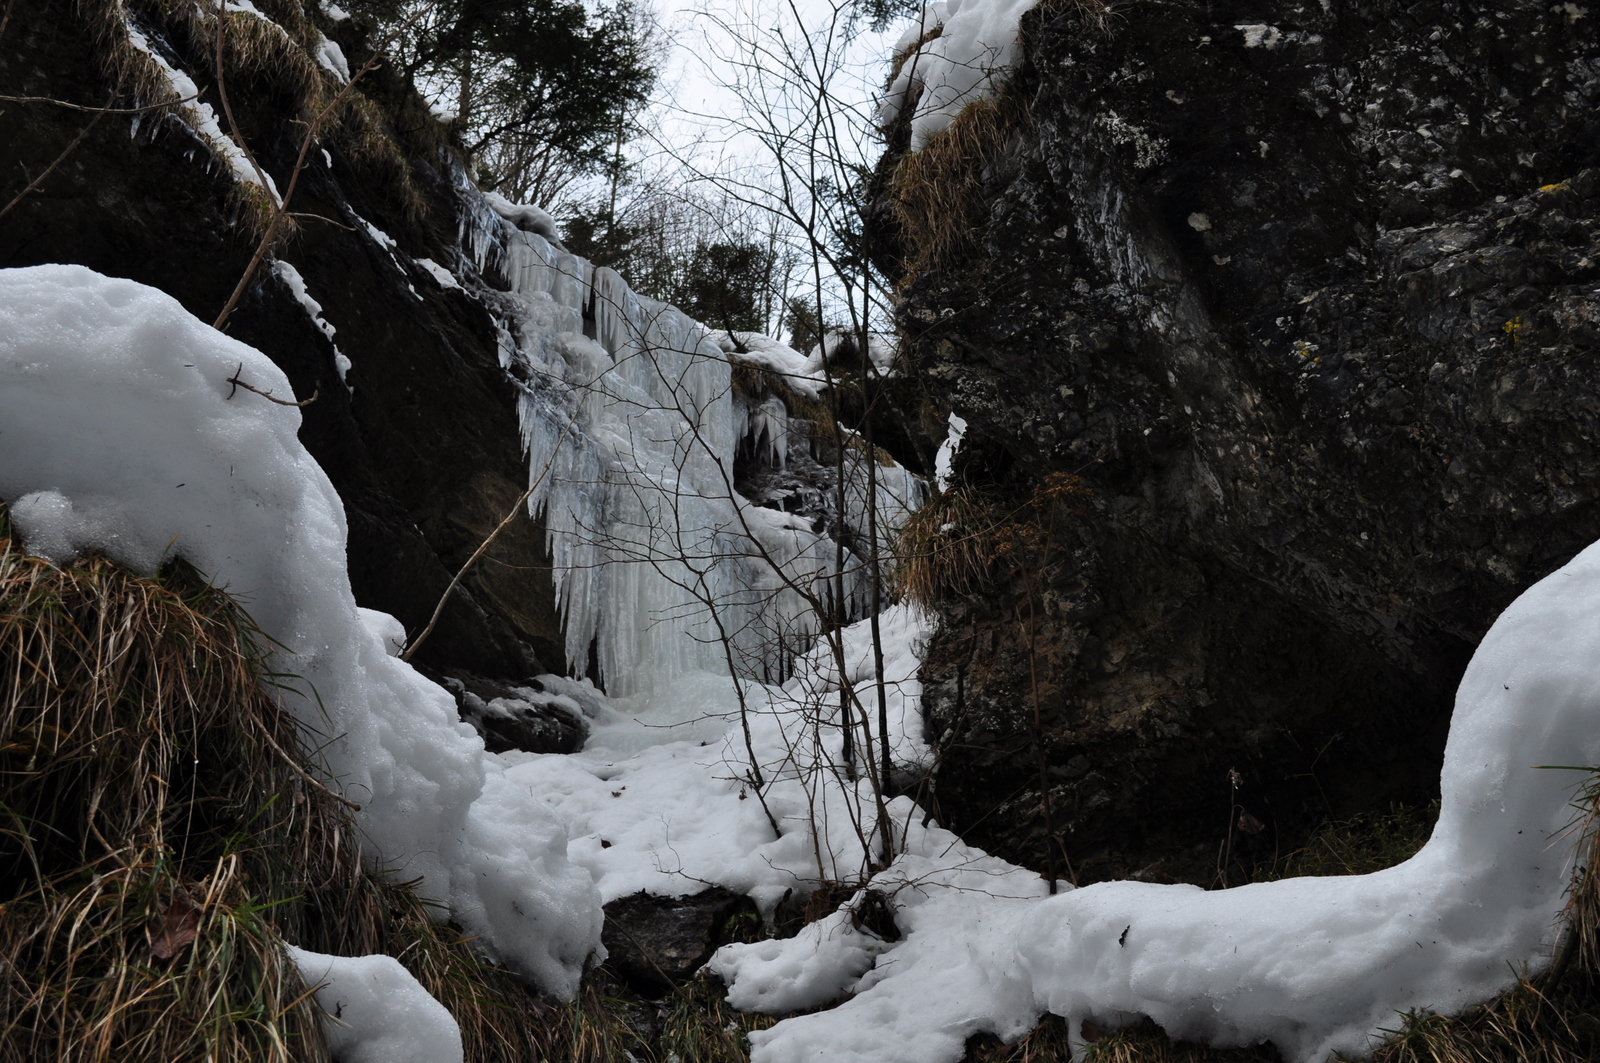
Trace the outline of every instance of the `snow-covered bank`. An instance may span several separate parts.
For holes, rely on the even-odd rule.
[[[265,356],[193,319],[176,301],[157,290],[72,265],[0,271],[0,492],[31,549],[62,562],[90,548],[146,573],[176,554],[245,601],[258,624],[280,644],[275,666],[300,678],[288,705],[322,747],[329,776],[357,804],[373,863],[404,879],[422,876],[421,893],[447,905],[490,951],[560,995],[573,992],[585,960],[599,948],[600,901],[587,872],[566,861],[566,835],[543,803],[505,779],[447,693],[395,658],[361,620],[345,572],[345,520],[339,497],[296,438],[301,413],[229,383],[234,377],[283,399],[293,394],[286,378]]]
[[[836,972],[862,945],[839,926],[785,946],[727,946],[712,963],[731,980],[730,999],[748,1004],[812,999],[820,982],[829,994],[853,989],[854,999],[830,1012],[788,1020],[753,1038],[755,1063],[825,1059],[885,1063],[954,1063],[972,1032],[1019,1036],[1046,1010],[1065,1017],[1074,1037],[1088,1018],[1108,1029],[1149,1017],[1171,1035],[1222,1047],[1274,1042],[1289,1059],[1315,1063],[1333,1052],[1364,1057],[1410,1008],[1453,1013],[1505,990],[1521,971],[1537,972],[1549,962],[1573,865],[1573,797],[1581,773],[1551,766],[1600,763],[1600,547],[1599,543],[1517,599],[1487,634],[1462,681],[1445,757],[1440,818],[1428,845],[1404,864],[1366,876],[1291,879],[1216,891],[1183,886],[1110,881],[1046,898],[1036,878],[965,853],[953,836],[941,847],[913,838],[903,859],[873,882],[891,897],[905,941],[871,948],[875,966],[855,984]],[[953,877],[952,869],[982,866],[987,874]]]

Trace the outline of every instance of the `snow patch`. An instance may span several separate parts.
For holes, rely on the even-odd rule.
[[[315,57],[319,65],[331,74],[342,84],[347,83],[351,77],[347,60],[340,46],[333,40],[319,34],[315,49]]]
[[[329,1051],[335,1063],[462,1063],[464,1054],[460,1029],[453,1016],[395,959],[385,955],[338,957],[287,946],[286,951],[308,986],[315,988],[315,999],[323,1013],[322,1026]]]
[[[417,264],[423,267],[443,289],[461,289],[461,285],[452,273],[429,258],[421,258],[415,260]]]
[[[293,265],[281,259],[272,259],[271,270],[286,286],[311,319],[314,325],[322,332],[332,345],[335,365],[340,381],[345,384],[348,390],[353,391],[346,379],[347,373],[352,366],[350,359],[342,353],[335,339],[336,328],[323,317],[321,304],[310,296],[303,277]]]
[[[481,195],[494,211],[520,230],[536,234],[550,241],[559,243],[559,235],[554,218],[540,207],[529,204],[514,204],[499,194],[492,192],[485,192]]]
[[[1233,27],[1244,34],[1244,44],[1246,48],[1262,48],[1271,49],[1276,47],[1283,39],[1283,34],[1278,27],[1266,24],[1240,24]]]
[[[941,492],[949,488],[953,471],[953,461],[959,450],[967,429],[967,422],[953,411],[948,418],[948,426],[946,439],[942,441],[935,455],[935,481],[937,487]]]
[[[906,57],[876,116],[881,128],[899,119],[908,101],[915,101],[911,119],[911,150],[919,150],[970,104],[994,97],[1020,57],[1020,19],[1038,0],[960,0],[954,3],[931,3],[903,34],[897,52],[907,49],[937,27],[939,34]]]

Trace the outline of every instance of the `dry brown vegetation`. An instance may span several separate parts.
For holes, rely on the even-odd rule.
[[[1070,473],[1052,473],[1039,483],[1033,493],[1020,504],[1005,504],[990,490],[957,484],[928,501],[906,521],[895,544],[894,592],[929,607],[944,598],[985,594],[999,577],[1047,561],[1050,541],[1091,492],[1083,479]]]
[[[582,1031],[596,1027],[593,993],[565,1007],[539,1000],[517,977],[479,961],[466,942],[410,889],[367,872],[347,808],[319,785],[302,733],[276,700],[261,637],[239,605],[180,564],[148,579],[96,557],[65,569],[23,554],[8,536],[0,540],[0,896],[0,1062],[56,1061],[324,1060],[314,1004],[281,947],[285,940],[322,953],[395,955],[457,1017],[470,1060],[622,1060],[624,1050],[600,1051]]]
[[[913,277],[930,270],[970,270],[980,266],[985,257],[980,241],[988,210],[985,188],[1005,159],[1016,137],[1031,128],[1031,113],[1022,94],[1006,90],[996,99],[979,100],[967,106],[946,129],[931,138],[921,150],[903,156],[890,180],[890,197],[896,218],[907,245],[905,286]]]

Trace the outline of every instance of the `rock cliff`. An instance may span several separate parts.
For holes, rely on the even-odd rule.
[[[512,507],[527,481],[511,382],[500,366],[500,344],[491,314],[443,271],[469,276],[477,268],[457,251],[463,205],[438,125],[396,78],[378,66],[312,148],[294,200],[295,231],[275,252],[294,268],[334,334],[324,334],[281,273],[261,268],[227,326],[230,334],[262,350],[286,371],[300,398],[318,395],[303,411],[302,441],[330,476],[346,506],[351,581],[359,603],[398,616],[413,637],[423,628],[454,572]],[[260,229],[213,149],[173,109],[95,116],[59,105],[136,107],[150,101],[130,80],[113,31],[119,5],[17,0],[0,39],[0,91],[17,99],[0,105],[0,132],[10,164],[5,201],[62,156],[62,163],[0,220],[0,268],[66,261],[159,287],[204,321],[215,319],[250,259]],[[541,526],[520,520],[510,525],[449,604],[417,661],[432,670],[516,680],[565,666]],[[248,24],[229,34],[230,98],[246,142],[280,189],[288,186],[305,127],[305,84],[303,39],[343,41],[352,68],[368,57],[361,32],[319,10],[312,25],[298,4],[267,4],[229,15]],[[199,101],[223,115],[210,52],[176,5],[149,4],[130,11],[157,55],[200,85]]]
[[[932,728],[943,749],[935,790],[944,821],[990,851],[1087,881],[1117,875],[1237,882],[1260,860],[1288,853],[1319,819],[1430,798],[1457,679],[1480,635],[1513,597],[1600,535],[1600,34],[1596,14],[1577,4],[1185,2],[1098,4],[1049,0],[1023,19],[1024,58],[986,135],[964,256],[929,256],[933,227],[894,180],[872,213],[882,240],[915,268],[898,311],[911,365],[935,403],[969,422],[956,480],[1001,507],[1024,505],[1052,475],[1078,477],[1070,498],[1038,511],[1050,542],[1025,565],[994,564],[980,586],[947,586],[938,601],[943,624],[923,671]],[[1057,848],[1047,852],[1044,789]]]

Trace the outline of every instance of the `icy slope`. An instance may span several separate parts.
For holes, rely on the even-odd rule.
[[[31,549],[61,562],[83,549],[97,549],[143,572],[178,554],[245,601],[260,627],[281,644],[276,667],[299,678],[287,703],[323,747],[328,775],[356,803],[373,862],[403,879],[422,876],[422,893],[443,903],[490,951],[560,995],[574,991],[584,961],[599,948],[600,904],[589,874],[566,861],[566,835],[541,802],[508,782],[473,730],[458,720],[452,697],[391,655],[364,623],[351,595],[345,567],[345,520],[338,496],[296,438],[300,412],[228,383],[234,377],[284,399],[293,394],[283,374],[260,353],[201,324],[161,291],[71,265],[0,270],[0,491]]]

